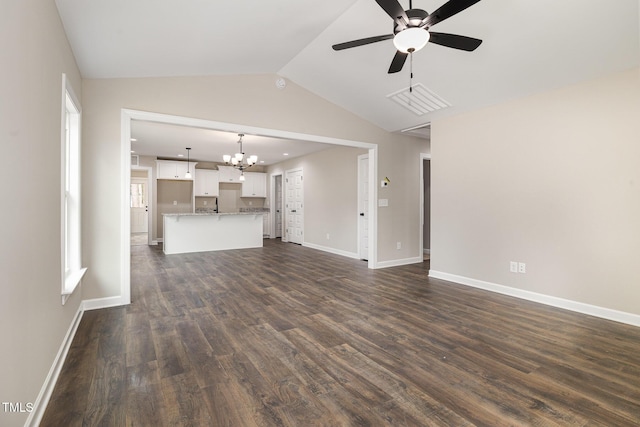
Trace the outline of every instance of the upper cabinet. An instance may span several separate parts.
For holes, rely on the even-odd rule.
[[[257,172],[245,172],[244,175],[245,179],[242,183],[242,188],[241,197],[255,197],[266,198],[267,194],[266,187],[266,174]]]
[[[219,171],[206,169],[195,169],[195,180],[194,184],[195,192],[195,196],[208,197],[219,197]]]
[[[241,174],[240,170],[239,170],[232,166],[218,166],[219,176],[219,183],[241,183],[240,178]]]
[[[187,180],[191,180],[194,178],[184,178],[188,170],[192,173],[192,177],[195,170],[195,166],[197,162],[190,162],[189,165],[185,162],[180,161],[156,160],[157,168],[157,179]]]

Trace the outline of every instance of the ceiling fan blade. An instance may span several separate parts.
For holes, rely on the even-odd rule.
[[[443,33],[430,32],[430,37],[429,42],[440,45],[456,49],[467,51],[472,51],[476,49],[482,42],[482,40],[465,36],[457,35],[453,34]]]
[[[407,16],[405,11],[397,0],[375,0],[385,12],[397,23],[403,28],[408,24],[409,20]]]
[[[408,53],[400,52],[402,51],[397,51],[393,59],[389,69],[388,72],[389,74],[394,73],[401,71],[408,55]]]
[[[333,45],[332,48],[337,51],[350,48],[361,46],[381,41],[386,40],[393,39],[394,35],[390,34],[388,35],[383,35],[365,38],[351,41],[337,44]]]
[[[421,26],[428,28],[462,11],[480,1],[481,0],[450,0],[428,16],[423,22]]]

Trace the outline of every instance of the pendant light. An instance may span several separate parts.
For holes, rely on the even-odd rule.
[[[186,179],[192,179],[192,175],[190,172],[190,155],[189,155],[191,148],[189,147],[186,148],[188,155],[188,168],[186,173],[185,176]]]

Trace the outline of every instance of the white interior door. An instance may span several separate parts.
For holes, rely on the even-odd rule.
[[[286,241],[299,244],[303,244],[304,215],[303,192],[303,172],[301,168],[296,170],[286,171],[285,186],[285,214],[286,228],[285,233]]]
[[[358,158],[358,201],[359,217],[358,221],[359,255],[360,259],[367,260],[369,259],[369,177],[369,159],[368,155],[360,155]]]
[[[147,179],[131,177],[130,196],[131,218],[131,233],[144,233],[148,232],[148,196]]]

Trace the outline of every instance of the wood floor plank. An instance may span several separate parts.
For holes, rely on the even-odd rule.
[[[85,312],[40,425],[48,426],[334,426],[640,426],[640,328],[624,325],[428,277],[429,262],[372,271],[360,261],[267,239],[264,248],[166,256],[159,247],[133,246],[131,261],[132,305]]]
[[[163,422],[164,425],[177,426],[201,426],[212,425],[213,418],[209,412],[208,406],[202,396],[202,391],[198,384],[196,376],[190,371],[169,377],[162,378],[161,382],[162,390],[162,394],[164,399],[163,406],[167,408]]]
[[[83,425],[112,425],[114,426],[125,425],[126,415],[126,402],[125,398],[126,382],[126,372],[124,354],[120,355],[114,355],[106,359],[101,357],[96,359],[94,373],[91,380],[91,385],[88,391],[87,404],[83,421]]]
[[[167,418],[167,413],[162,392],[161,380],[157,364],[155,361],[127,367],[126,414],[126,425],[131,426],[157,426],[162,425]]]
[[[163,378],[184,373],[190,369],[190,363],[175,329],[175,323],[182,318],[166,317],[155,318],[150,321],[154,343],[154,349],[156,356],[161,377]]]

